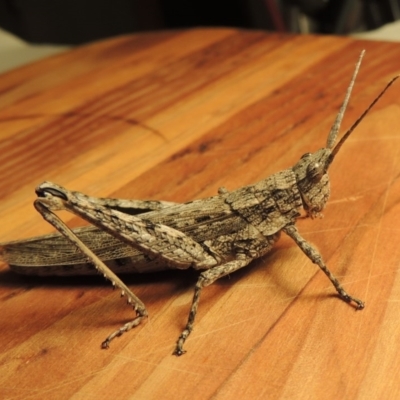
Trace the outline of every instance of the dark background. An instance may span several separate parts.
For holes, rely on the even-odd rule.
[[[283,32],[320,33],[347,34],[376,28],[383,24],[400,18],[400,0],[30,0],[29,0],[0,0],[0,27],[30,42],[36,43],[77,44],[126,33],[150,30],[185,28],[193,26],[225,26],[271,30]]]

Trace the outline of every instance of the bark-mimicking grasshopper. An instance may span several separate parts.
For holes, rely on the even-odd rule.
[[[218,279],[247,265],[254,259],[266,254],[278,239],[282,231],[292,238],[313,263],[317,264],[328,277],[342,299],[360,309],[364,307],[363,302],[347,293],[336,278],[328,269],[318,251],[299,234],[295,224],[302,207],[308,217],[314,218],[321,215],[330,194],[327,171],[338,151],[354,129],[397,77],[390,82],[334,147],[340,126],[364,52],[362,52],[357,64],[343,103],[329,134],[326,147],[315,152],[306,154],[291,168],[277,173],[254,185],[246,186],[231,192],[221,187],[217,196],[181,204],[168,202],[93,198],[78,192],[73,192],[50,182],[43,183],[35,189],[38,197],[34,204],[45,220],[52,224],[63,235],[55,234],[0,245],[0,254],[16,272],[25,274],[48,275],[65,275],[98,271],[111,281],[114,287],[118,287],[136,312],[136,317],[108,336],[102,344],[102,348],[107,348],[112,339],[138,325],[148,315],[145,306],[112,270],[116,272],[146,272],[170,268],[185,269],[191,267],[202,270],[197,282],[187,323],[177,342],[174,354],[183,355],[183,343],[192,331],[202,289]],[[96,226],[70,230],[53,211],[64,210],[73,212]],[[87,260],[93,265],[88,267]]]

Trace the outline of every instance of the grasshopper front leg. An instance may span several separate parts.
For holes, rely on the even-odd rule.
[[[364,302],[348,294],[344,289],[336,277],[332,274],[323,261],[322,257],[319,252],[302,237],[299,233],[297,229],[294,225],[289,225],[282,229],[288,236],[292,238],[295,242],[313,263],[317,264],[321,269],[327,276],[334,286],[339,295],[341,299],[348,303],[352,302],[356,304],[356,309],[360,310],[364,308]]]

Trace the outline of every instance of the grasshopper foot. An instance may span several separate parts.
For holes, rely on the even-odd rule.
[[[108,349],[109,347],[110,342],[116,337],[120,336],[124,333],[137,326],[141,323],[142,319],[146,317],[148,315],[139,315],[133,320],[127,323],[112,333],[102,342],[101,347],[103,349]]]
[[[178,339],[173,355],[180,356],[186,353],[186,350],[183,349],[183,346],[187,337],[188,337],[191,331],[190,329],[185,329],[181,334]]]
[[[356,307],[356,310],[362,310],[365,306],[364,302],[356,298],[349,295],[344,291],[339,291],[339,295],[341,299],[348,303],[352,303],[351,302],[355,303]]]
[[[173,355],[180,356],[186,353],[186,350],[183,350],[183,348],[178,346],[176,346],[175,351],[174,349]]]

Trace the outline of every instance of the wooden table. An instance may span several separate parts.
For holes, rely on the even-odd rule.
[[[371,399],[400,397],[400,280],[399,267],[400,179],[400,82],[396,82],[345,144],[331,168],[332,195],[323,220],[300,220],[297,225],[305,238],[316,245],[348,291],[366,301],[366,309],[359,313],[336,297],[329,281],[285,235],[270,254],[203,291],[195,329],[186,344],[187,354],[180,358],[171,355],[175,342],[186,320],[197,273],[193,271],[174,271],[151,275],[130,276],[123,278],[147,306],[151,317],[143,325],[115,340],[108,351],[99,349],[101,341],[113,330],[132,317],[132,312],[102,278],[33,278],[18,276],[1,263],[1,315],[0,398],[18,399],[116,398],[153,399]],[[343,125],[347,129],[392,76],[400,72],[399,44],[363,41],[336,37],[281,35],[225,29],[192,30],[131,35],[84,46],[0,76],[0,222],[0,243],[53,231],[32,208],[35,186],[46,179],[95,196],[160,199],[182,202],[215,194],[222,184],[230,190],[252,183],[293,165],[302,154],[323,147],[331,125],[341,103],[361,48],[367,50]],[[83,222],[63,212],[62,217],[74,227]]]

